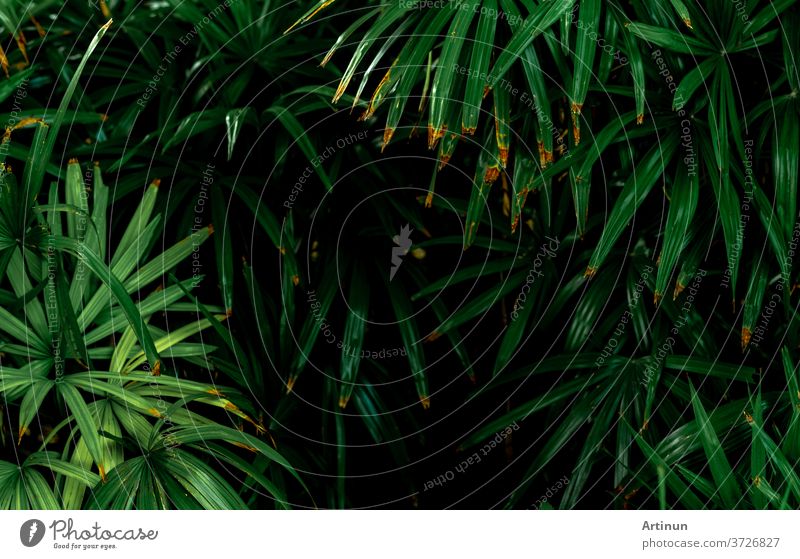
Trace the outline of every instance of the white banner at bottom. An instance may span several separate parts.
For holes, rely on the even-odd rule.
[[[680,552],[681,557],[730,558],[800,558],[800,511],[339,511],[194,511],[172,512],[150,511],[0,511],[0,557],[100,557],[112,559],[170,556],[197,552],[202,557],[245,557],[256,551],[259,557],[323,557],[327,559],[426,558],[507,558],[548,556],[567,557],[666,557]]]

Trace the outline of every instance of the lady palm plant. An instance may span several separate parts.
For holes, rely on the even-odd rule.
[[[526,507],[552,479],[570,478],[554,506],[572,507],[797,508],[797,321],[794,316],[798,164],[798,16],[793,1],[747,2],[528,0],[362,3],[320,1],[286,9],[272,3],[192,1],[155,3],[144,9],[124,2],[70,3],[48,18],[50,3],[0,10],[0,22],[8,37],[0,99],[27,99],[3,140],[3,190],[0,232],[2,391],[16,420],[11,461],[0,464],[2,507],[230,507],[284,504],[299,488],[283,455],[304,472],[317,502],[333,507],[372,505],[376,495],[426,507],[453,504]],[[421,490],[434,477],[517,421],[521,426],[490,459],[504,474],[487,474],[458,496]],[[191,212],[200,167],[219,162],[209,196],[217,286],[182,275],[212,231]],[[121,23],[96,60],[72,58],[88,20],[100,25],[112,15]],[[376,135],[317,163],[331,139],[362,128],[345,114],[352,109]],[[65,141],[64,153],[104,166],[52,161],[64,121],[83,134]],[[396,276],[388,268],[403,226],[414,231]],[[310,171],[303,195],[287,209],[285,191],[307,164]],[[392,483],[364,485],[363,469],[376,458]],[[65,98],[57,112],[41,108],[45,85]],[[369,355],[374,345],[404,349],[397,362]],[[378,196],[383,188],[411,183],[415,195]],[[198,303],[219,293],[222,305]],[[235,388],[217,387],[217,373]],[[47,42],[49,69],[39,56]]]
[[[792,262],[798,177],[797,33],[781,24],[796,19],[791,2],[703,5],[680,2],[605,4],[593,0],[521,2],[499,0],[436,4],[410,2],[368,7],[339,38],[321,63],[354,46],[333,101],[358,82],[352,106],[364,106],[362,117],[370,123],[385,111],[384,148],[399,135],[414,137],[418,124],[427,128],[428,149],[437,149],[435,176],[456,163],[455,144],[475,145],[460,159],[475,166],[469,199],[454,198],[463,210],[465,233],[454,245],[489,247],[489,261],[458,272],[455,283],[479,280],[495,269],[502,281],[449,314],[436,331],[491,315],[501,305],[493,379],[475,395],[511,408],[467,436],[462,448],[478,443],[514,421],[540,414],[547,428],[530,435],[529,446],[511,465],[521,470],[506,505],[520,506],[535,480],[572,470],[572,483],[562,497],[562,507],[583,506],[600,479],[614,489],[617,506],[664,506],[794,507],[791,436],[779,428],[767,434],[764,413],[784,425],[795,425],[784,388],[797,374],[792,358],[797,332],[791,311]],[[531,257],[547,236],[561,240],[560,252],[520,306],[520,294],[530,277]],[[793,341],[784,350],[786,375],[770,376],[765,391],[761,371],[772,350],[751,344],[756,328],[761,342],[768,326],[774,339]],[[722,312],[696,296],[698,278],[734,307],[710,324],[703,314]],[[449,275],[420,292],[419,297],[460,296]],[[769,296],[785,316],[765,327],[763,318]],[[319,2],[297,24],[310,24],[330,2]],[[731,349],[727,334],[738,322],[742,340]],[[767,101],[748,93],[756,87],[771,92]],[[368,102],[360,98],[371,81],[377,84]],[[740,396],[722,405],[717,394]],[[425,203],[437,209],[433,192]],[[531,341],[551,349],[537,352]],[[685,413],[694,417],[681,429]],[[572,220],[563,210],[572,205]]]
[[[197,338],[200,333],[228,318],[220,309],[199,304],[191,294],[203,276],[177,281],[169,272],[198,251],[213,231],[211,225],[196,228],[188,237],[153,257],[162,216],[155,212],[159,181],[151,182],[118,241],[108,242],[111,211],[110,188],[104,184],[99,163],[85,173],[77,160],[71,160],[62,176],[50,183],[45,203],[38,203],[54,141],[83,68],[108,26],[103,26],[83,58],[52,121],[35,119],[9,130],[3,145],[15,138],[27,124],[36,127],[21,182],[7,165],[3,172],[0,226],[4,283],[1,331],[0,389],[6,406],[18,410],[18,450],[15,454],[21,470],[3,461],[0,483],[0,503],[9,508],[67,508],[245,508],[245,500],[264,494],[281,507],[289,506],[284,486],[271,480],[267,471],[273,463],[298,476],[285,459],[262,438],[265,428],[254,420],[256,408],[236,390],[219,387],[213,379],[201,383],[188,377],[207,368],[207,355],[216,349]],[[234,489],[233,483],[207,462],[223,463],[249,480],[245,489]],[[32,443],[22,444],[34,430],[40,433],[41,444]],[[244,455],[228,445],[245,449]],[[49,470],[47,478],[38,469]]]

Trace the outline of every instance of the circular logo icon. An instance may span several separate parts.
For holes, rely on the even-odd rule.
[[[45,526],[43,522],[37,519],[32,519],[23,523],[20,530],[20,539],[23,545],[27,547],[33,547],[40,543],[45,534]]]

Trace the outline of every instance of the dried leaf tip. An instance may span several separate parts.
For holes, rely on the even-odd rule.
[[[332,99],[332,103],[337,104],[340,99],[343,95],[346,89],[349,84],[349,80],[342,79],[339,84],[333,98]]]
[[[161,364],[160,360],[157,360],[154,365],[152,369],[152,372],[153,376],[160,376],[161,372]]]
[[[290,376],[287,381],[286,384],[286,390],[287,394],[292,392],[294,386],[296,381],[296,377],[294,376]]]
[[[751,340],[752,333],[749,328],[743,327],[741,334],[741,341],[742,351],[744,351],[749,344]]]
[[[392,128],[387,128],[384,130],[383,141],[381,148],[381,152],[383,152],[386,147],[391,140],[394,134],[395,130]]]
[[[79,162],[77,158],[70,158],[68,162],[69,165],[72,165],[79,164]]]
[[[435,128],[429,124],[428,129],[428,147],[430,150],[434,149],[439,140],[443,137],[447,129],[447,126],[443,126],[439,128]]]
[[[349,397],[341,396],[339,400],[339,406],[342,410],[343,409],[347,406],[349,399]]]
[[[101,27],[101,30],[104,32],[108,30],[112,24],[113,23],[113,19],[109,19],[109,21]]]
[[[41,25],[34,16],[31,16],[30,18],[36,29],[38,34],[41,37],[43,37],[47,34]]]
[[[426,410],[430,408],[430,399],[427,395],[424,395],[420,396],[420,401],[422,405],[423,409],[425,409]]]
[[[499,178],[500,174],[499,165],[490,165],[486,170],[484,175],[483,182],[488,185],[492,184]]]
[[[110,11],[105,0],[100,0],[100,8],[102,13],[104,17],[109,18],[110,18]]]
[[[592,266],[588,266],[585,271],[584,274],[584,278],[588,278],[590,279],[594,277],[596,275],[597,271],[597,267]]]
[[[509,155],[509,151],[508,148],[503,148],[501,147],[497,149],[499,149],[499,154],[500,164],[504,169],[507,165]]]

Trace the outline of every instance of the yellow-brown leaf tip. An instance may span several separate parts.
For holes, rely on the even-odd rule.
[[[287,394],[292,392],[294,386],[296,381],[296,377],[292,376],[291,375],[288,379],[286,384]]]
[[[749,345],[751,338],[752,333],[750,329],[746,327],[742,329],[741,335],[741,339],[742,351]]]
[[[70,158],[68,162],[69,165],[72,165],[79,164],[79,162],[77,158]]]
[[[430,399],[428,396],[424,395],[420,397],[420,401],[424,410],[426,410],[430,408]]]
[[[389,143],[391,140],[395,131],[393,128],[387,128],[384,130],[383,141],[381,148],[382,153],[383,151]]]
[[[428,127],[428,147],[430,150],[434,149],[439,140],[442,138],[447,130],[447,126],[446,125],[439,128],[435,128],[430,125]]]
[[[102,464],[98,464],[98,468],[101,479],[104,484],[107,480],[107,476],[103,465]]]
[[[30,18],[36,28],[37,32],[38,33],[40,37],[45,37],[46,33],[41,25],[36,19],[33,15]]]
[[[151,182],[151,186],[155,188],[159,188],[161,183],[161,179],[157,178]]]
[[[587,278],[592,278],[596,275],[597,271],[597,268],[592,266],[588,266],[585,271],[584,273],[584,277]]]
[[[210,223],[207,228],[209,236],[213,234],[215,230],[213,224],[214,223]]]
[[[500,163],[503,168],[505,168],[507,163],[509,154],[509,150],[506,148],[499,148],[499,155]]]
[[[342,410],[343,409],[347,406],[349,399],[349,397],[342,396],[339,400],[339,406]]]
[[[152,369],[152,372],[153,376],[160,376],[161,372],[161,364],[160,360],[157,360],[154,365]]]
[[[437,331],[433,331],[432,333],[427,336],[426,341],[431,342],[432,342],[438,339],[441,335],[442,334]]]
[[[107,31],[113,23],[113,19],[109,19],[109,21],[100,28],[104,31]]]
[[[29,125],[38,123],[43,125],[44,123],[43,119],[38,117],[27,117],[20,120],[13,126],[13,130],[15,130],[29,126]]]

